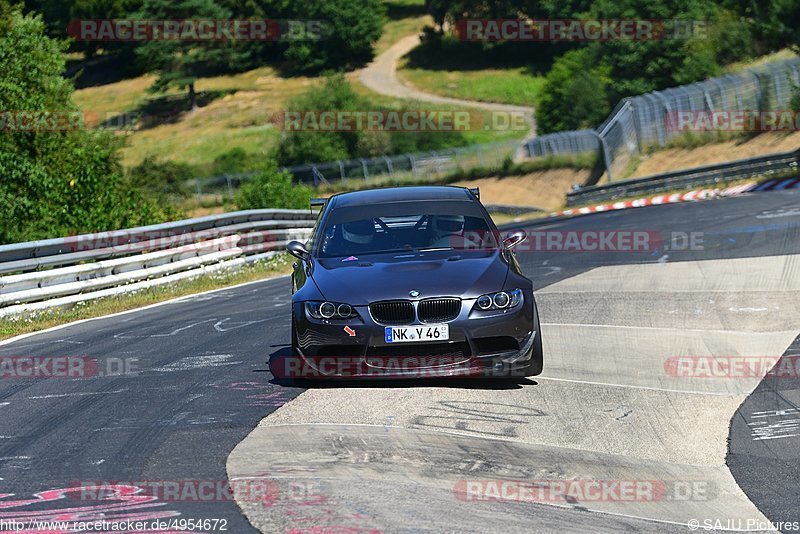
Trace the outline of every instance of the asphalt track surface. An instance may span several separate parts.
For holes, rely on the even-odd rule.
[[[691,378],[668,372],[669,357],[791,356],[798,353],[800,272],[800,191],[786,191],[598,214],[532,225],[529,230],[629,230],[658,232],[668,245],[643,252],[520,252],[518,257],[535,284],[543,325],[546,370],[541,377],[509,383],[454,380],[322,385],[306,390],[272,380],[266,361],[287,351],[289,339],[289,283],[286,277],[192,297],[135,312],[76,324],[0,345],[0,357],[85,357],[96,359],[104,377],[0,379],[0,518],[122,519],[143,518],[225,519],[230,532],[281,532],[602,531],[685,532],[688,520],[719,520],[722,528],[755,529],[766,521],[797,521],[799,432],[785,432],[798,420],[799,380],[752,377]],[[606,500],[474,501],[459,493],[467,482],[583,480],[658,481],[668,492],[662,499],[615,502]],[[269,481],[272,500],[193,497],[187,489],[200,482],[227,481]],[[109,485],[178,483],[184,492],[179,498],[156,492],[153,499],[95,495],[88,489],[95,481]],[[769,441],[753,417],[776,410]],[[676,250],[690,231],[702,234],[702,244],[691,250]],[[121,360],[135,367],[135,373],[114,374]]]

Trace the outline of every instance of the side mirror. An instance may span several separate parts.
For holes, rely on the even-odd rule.
[[[504,249],[508,250],[512,249],[524,241],[527,237],[525,231],[521,230],[515,230],[502,240],[502,244]]]
[[[310,260],[311,254],[300,241],[290,241],[286,247],[288,252],[295,257],[301,260],[306,261]]]

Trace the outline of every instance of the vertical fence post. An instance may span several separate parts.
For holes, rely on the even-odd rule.
[[[229,197],[232,199],[234,198],[234,194],[232,184],[231,177],[229,174],[225,174],[225,175]]]
[[[368,166],[367,168],[366,160],[362,159],[360,161],[361,163],[363,176],[365,183],[368,181],[369,175]]]
[[[339,169],[342,186],[346,186],[346,178],[343,164],[340,159],[337,163],[339,168]]]

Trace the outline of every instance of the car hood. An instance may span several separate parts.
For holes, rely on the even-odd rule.
[[[500,256],[500,251],[472,252],[432,252],[383,255],[376,255],[357,259],[349,258],[318,259],[311,277],[326,300],[337,302],[344,302],[354,305],[366,305],[373,301],[411,298],[409,292],[416,289],[420,294],[418,298],[441,296],[455,296],[463,298],[475,298],[483,294],[502,290],[510,267]]]

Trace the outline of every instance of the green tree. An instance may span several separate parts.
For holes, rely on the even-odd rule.
[[[611,102],[608,94],[610,81],[609,68],[597,64],[593,51],[587,48],[567,52],[556,60],[547,76],[537,108],[537,125],[540,133],[588,128],[594,128],[603,121],[611,110]]]
[[[322,21],[324,30],[322,40],[306,39],[289,40],[284,57],[299,71],[321,71],[327,69],[338,69],[365,63],[372,59],[373,55],[372,45],[381,35],[385,17],[383,3],[379,0],[306,0],[291,2],[287,8],[286,17],[292,19]]]
[[[157,39],[141,44],[135,51],[142,65],[146,70],[156,73],[158,77],[150,88],[150,92],[162,92],[171,87],[188,90],[191,110],[198,106],[195,85],[197,79],[201,74],[220,69],[231,60],[237,48],[230,43],[214,41],[202,41],[196,42],[184,39]],[[144,0],[142,8],[134,17],[149,20],[230,19],[231,13],[211,0]]]
[[[120,141],[111,134],[72,128],[31,129],[19,128],[13,112],[34,112],[52,117],[78,111],[70,100],[72,89],[70,82],[63,77],[65,44],[46,37],[42,18],[22,15],[18,10],[6,14],[0,21],[0,110],[5,110],[5,130],[0,133],[0,242],[4,243],[67,235],[71,233],[106,230],[164,220],[172,213],[145,199],[135,190],[122,182],[118,153]]]
[[[262,208],[285,209],[296,209],[307,208],[313,191],[310,187],[300,184],[292,184],[292,174],[286,171],[280,171],[273,161],[269,161],[266,168],[244,183],[237,193],[236,204],[241,209],[257,209]]]

